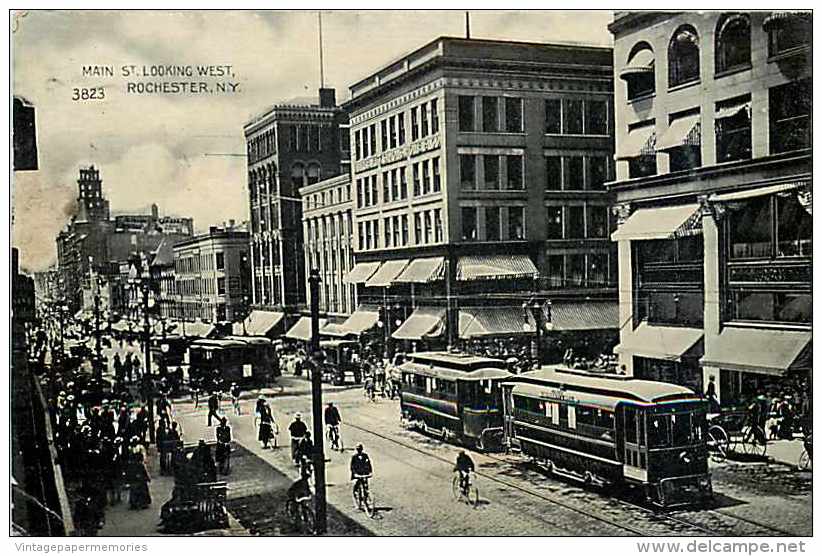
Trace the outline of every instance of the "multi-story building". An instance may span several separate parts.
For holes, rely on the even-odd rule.
[[[440,37],[350,86],[351,99],[343,105],[350,115],[356,265],[345,281],[360,285],[359,300],[391,307],[412,299],[411,305],[440,304],[447,298],[460,306],[459,319],[466,324],[478,319],[489,324],[488,334],[523,334],[522,302],[534,295],[550,301],[610,298],[611,319],[600,326],[616,328],[615,253],[608,240],[610,197],[605,185],[613,171],[612,53],[611,48]],[[420,314],[421,327],[410,337],[404,329],[402,338],[421,337],[441,327],[436,318]],[[469,308],[496,295],[501,305],[491,317]],[[449,339],[457,326],[457,313],[449,300],[445,309]],[[387,320],[391,328],[398,319],[391,315]],[[402,318],[409,310],[397,307]]]
[[[248,253],[249,237],[248,231],[211,227],[207,234],[198,235],[173,245],[177,318],[185,320],[199,319],[206,322],[218,322],[242,320],[250,300],[250,280],[251,272]]]
[[[349,315],[356,309],[355,286],[343,281],[343,277],[353,268],[353,232],[351,186],[350,175],[346,173],[299,189],[303,203],[303,232],[305,251],[305,272],[306,280],[311,269],[318,269],[321,278],[319,295],[320,311],[331,316]]]
[[[616,196],[619,227],[612,237],[618,243],[621,338],[617,351],[628,374],[689,385],[702,392],[712,380],[724,405],[761,392],[788,375],[808,379],[811,349],[811,64],[811,15],[785,12],[703,13],[618,12],[609,27],[615,38],[614,55],[617,156],[616,181],[610,185]]]
[[[334,89],[322,88],[317,99],[295,99],[274,105],[247,123],[244,128],[247,148],[250,219],[250,248],[253,304],[262,309],[284,310],[292,312],[305,305],[306,297],[303,252],[302,204],[299,195],[299,189],[348,171],[347,115],[336,104]]]
[[[164,239],[152,254],[149,266],[149,274],[152,281],[155,286],[154,290],[158,316],[163,319],[174,319],[182,317],[177,313],[176,292],[176,283],[174,249],[171,239]]]
[[[191,236],[194,232],[194,227],[193,218],[187,217],[159,216],[159,207],[153,203],[149,214],[127,214],[115,215],[114,219],[116,230],[126,232],[142,232],[148,234],[155,232],[159,232],[169,235]]]

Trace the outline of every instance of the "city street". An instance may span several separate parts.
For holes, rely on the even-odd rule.
[[[712,468],[716,503],[715,508],[658,513],[626,496],[618,498],[543,474],[518,456],[469,452],[477,465],[480,503],[477,508],[453,500],[450,486],[454,461],[460,448],[400,427],[399,402],[380,399],[375,403],[367,401],[359,388],[329,388],[324,394],[324,401],[334,401],[343,416],[342,432],[345,454],[326,450],[329,503],[342,514],[374,535],[531,535],[537,533],[547,535],[750,535],[761,536],[804,535],[811,534],[811,473],[799,472],[781,464],[725,463]],[[242,416],[235,416],[227,400],[222,405],[232,427],[235,442],[269,465],[296,480],[297,471],[290,462],[287,428],[297,411],[310,423],[311,412],[309,382],[284,376],[285,392],[269,398],[280,430],[278,449],[263,451],[256,439],[253,412],[256,395],[247,394],[242,403]],[[356,443],[362,441],[376,468],[371,484],[378,511],[375,520],[353,508],[348,471],[349,460]],[[188,442],[201,438],[212,439],[215,433],[206,427],[206,410],[202,405],[196,411],[188,400],[175,404],[176,419],[182,424]],[[229,500],[246,496],[249,483],[229,475]],[[247,529],[254,530],[253,513],[246,510],[246,515],[234,515]]]

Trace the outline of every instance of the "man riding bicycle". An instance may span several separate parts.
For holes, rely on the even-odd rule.
[[[341,422],[341,417],[338,408],[331,402],[329,402],[324,412],[324,420],[327,427],[329,436],[332,440],[332,445],[339,442],[339,426]]]
[[[454,471],[459,472],[460,476],[460,488],[464,493],[468,490],[470,478],[470,474],[475,471],[474,463],[463,449],[458,455],[455,464]]]
[[[297,456],[300,467],[301,476],[308,477],[311,475],[311,464],[313,460],[314,448],[310,432],[306,431],[305,435],[299,442],[297,448]]]
[[[359,442],[356,447],[356,452],[352,457],[350,464],[351,480],[355,482],[353,489],[357,500],[363,500],[367,491],[367,480],[373,473],[373,467],[369,457],[364,451],[364,446]]]
[[[298,504],[304,501],[311,499],[312,495],[309,482],[307,477],[302,477],[292,484],[287,491],[287,500]]]

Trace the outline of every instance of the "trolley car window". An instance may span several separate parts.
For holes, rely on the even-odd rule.
[[[670,422],[671,416],[661,415],[648,415],[648,441],[649,447],[653,448],[670,447],[671,445]]]
[[[572,429],[576,429],[576,406],[567,406],[568,423],[568,427]]]
[[[568,406],[563,404],[558,406],[559,412],[559,424],[562,426],[568,426]]]
[[[438,391],[444,394],[449,395],[456,395],[456,383],[451,381],[445,381],[441,380],[438,384]]]
[[[683,413],[679,414],[675,414],[671,416],[673,439],[673,445],[678,446],[687,445],[693,443],[693,432],[691,424],[691,415],[687,413]]]
[[[552,416],[552,424],[556,426],[560,425],[559,424],[559,404],[555,403],[550,403],[551,410]]]
[[[625,418],[625,442],[632,444],[637,444],[637,418],[636,411],[627,407],[624,414]]]

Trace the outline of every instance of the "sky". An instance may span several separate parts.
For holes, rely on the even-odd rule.
[[[19,13],[12,23],[12,86],[14,94],[23,97],[36,107],[40,171],[16,173],[13,177],[12,243],[20,249],[21,268],[31,272],[45,269],[56,261],[55,235],[66,225],[74,211],[79,167],[93,164],[99,168],[112,213],[147,212],[152,203],[159,205],[161,215],[192,216],[199,231],[230,220],[248,220],[245,160],[245,151],[242,129],[245,122],[274,103],[296,97],[315,96],[319,86],[318,23],[317,12],[193,11],[186,12],[156,11],[31,11]],[[323,11],[322,20],[326,86],[336,88],[338,102],[349,98],[348,86],[387,63],[442,35],[465,36],[465,17],[462,11]],[[525,12],[471,11],[471,37],[544,42],[573,42],[609,46],[613,43],[606,27],[613,17],[609,11],[534,11]],[[151,67],[165,65],[232,65],[233,78],[207,78],[209,89],[224,81],[239,83],[236,93],[198,94],[129,94],[127,82],[153,81],[122,76],[121,66]],[[116,77],[83,77],[82,67],[88,65],[114,65]],[[73,100],[74,88],[104,87],[105,99]]]

